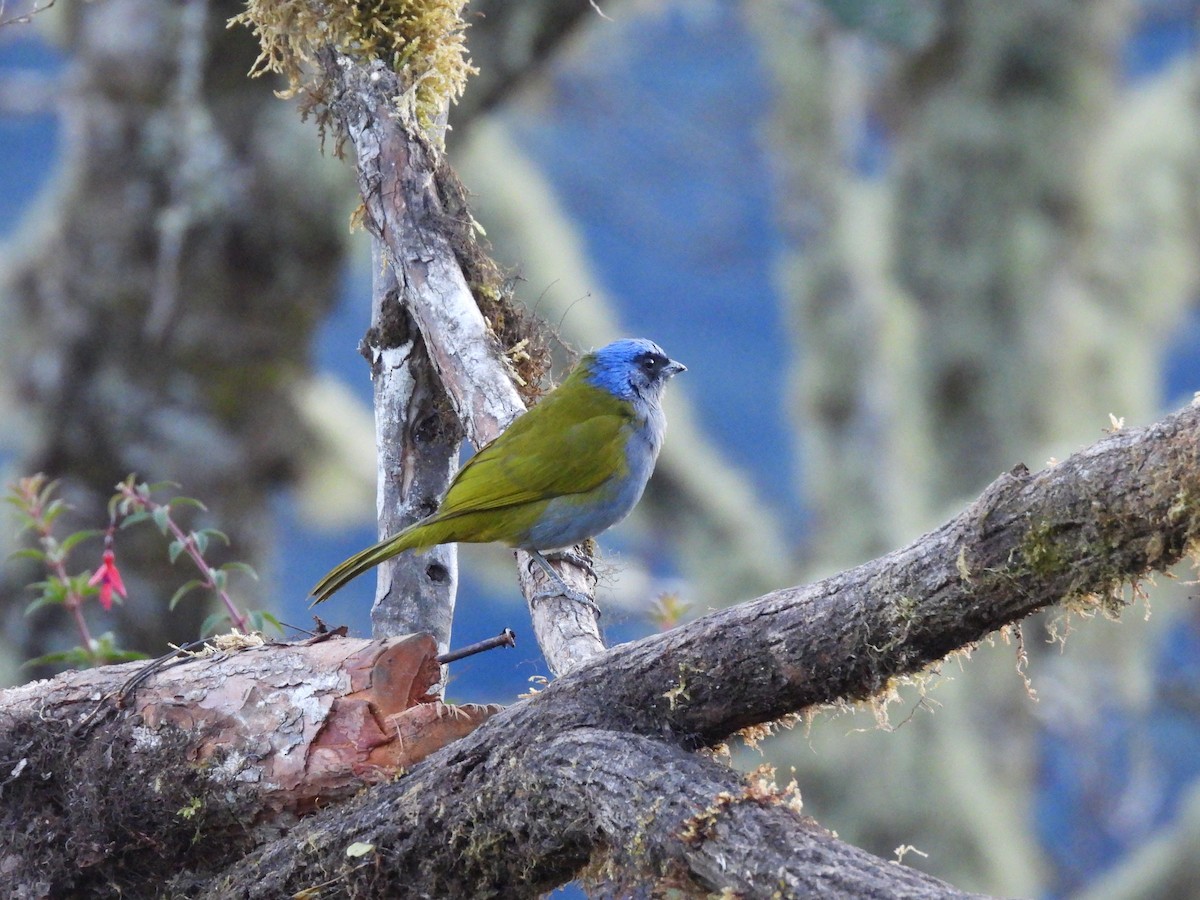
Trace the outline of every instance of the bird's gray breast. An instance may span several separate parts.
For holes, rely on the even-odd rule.
[[[626,471],[618,473],[594,490],[584,494],[560,497],[551,501],[538,522],[530,531],[528,549],[545,550],[571,546],[600,533],[625,518],[638,502],[653,471],[665,430],[665,420],[660,407],[655,406],[640,418],[640,424],[630,428],[626,446]]]

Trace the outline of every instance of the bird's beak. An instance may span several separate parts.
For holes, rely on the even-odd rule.
[[[663,371],[670,377],[688,370],[684,364],[674,360],[669,360]]]

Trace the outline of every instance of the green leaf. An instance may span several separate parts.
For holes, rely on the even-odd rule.
[[[171,542],[169,546],[169,560],[173,565],[185,548],[184,542],[177,539]]]
[[[206,552],[208,545],[208,537],[203,533],[191,532],[189,536],[196,547],[201,556]]]
[[[176,606],[183,597],[195,588],[203,586],[204,582],[199,579],[194,579],[187,582],[176,591],[169,602],[169,610],[174,610]]]
[[[150,513],[145,510],[136,510],[125,517],[121,523],[120,528],[124,529],[130,526],[141,522],[150,518]]]
[[[183,486],[176,482],[167,480],[153,483],[154,484],[143,485],[145,490],[152,493],[169,488],[177,490]]]
[[[44,507],[48,505],[51,497],[58,488],[61,482],[59,478],[47,483],[36,495],[39,505]],[[39,481],[45,476],[39,475],[34,477]]]
[[[261,610],[248,610],[247,615],[252,631],[263,631],[265,618]]]
[[[246,563],[238,561],[233,561],[223,564],[219,570],[228,572],[237,571],[242,572],[257,581],[259,577],[253,567]]]
[[[130,661],[149,658],[145,654],[135,651],[123,650],[117,645],[115,635],[111,632],[106,632],[95,639],[95,654],[99,660],[108,663]]]
[[[49,653],[23,663],[21,668],[29,668],[42,665],[49,665],[66,664],[71,667],[89,667],[92,663],[92,658],[84,647],[78,646],[68,650]]]
[[[30,602],[26,607],[24,615],[29,615],[39,609],[46,606],[58,604],[62,604],[65,601],[60,597],[53,596],[47,593]]]
[[[202,624],[200,631],[200,637],[206,637],[215,632],[220,625],[229,618],[227,612],[223,611],[212,614],[206,618]]]
[[[42,551],[35,548],[24,548],[12,552],[8,555],[8,559],[12,559],[27,558],[42,561],[46,560],[46,554]]]
[[[270,624],[282,635],[284,632],[284,626],[274,614],[265,610],[259,611],[261,619]],[[259,630],[263,630],[260,626]]]
[[[223,532],[214,528],[204,528],[198,533],[205,536],[205,537],[218,539],[223,542],[226,546],[230,546],[231,542],[228,536]]]
[[[64,603],[68,595],[68,585],[56,576],[49,576],[46,580],[29,585],[29,589],[40,591],[46,603]]]
[[[88,539],[101,536],[105,533],[103,530],[95,529],[89,529],[72,533],[61,542],[60,549],[63,554],[69,553],[71,549],[80,543]]]
[[[228,573],[220,570],[210,569],[210,573],[215,589],[222,591],[226,590],[228,581]]]
[[[66,587],[69,591],[82,597],[97,594],[100,588],[89,584],[91,576],[89,572],[85,572],[69,577]]]
[[[37,526],[36,520],[26,512],[22,512],[18,514],[18,525],[17,534],[23,534],[28,531],[34,530]]]
[[[177,505],[184,506],[190,506],[198,509],[202,511],[208,511],[206,505],[194,498],[183,496],[172,498],[168,505],[173,506]]]
[[[62,499],[55,499],[46,506],[43,512],[42,517],[43,523],[47,526],[51,525],[68,507]]]
[[[353,858],[360,858],[374,851],[376,846],[371,843],[358,841],[349,845],[345,852],[346,856]]]
[[[165,535],[168,533],[170,521],[170,510],[168,506],[156,506],[152,511],[152,516],[161,533]]]

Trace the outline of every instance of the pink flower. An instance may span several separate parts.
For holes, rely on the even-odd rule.
[[[89,585],[94,586],[99,585],[100,591],[100,601],[105,610],[110,610],[112,605],[112,595],[114,590],[123,598],[127,597],[126,590],[115,562],[115,555],[111,549],[106,549],[103,554],[102,563],[89,580]]]

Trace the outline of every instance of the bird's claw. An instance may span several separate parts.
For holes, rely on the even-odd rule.
[[[584,554],[576,552],[573,548],[569,548],[543,554],[546,559],[552,561],[565,561],[581,569],[595,581],[599,579],[592,562],[591,558]]]
[[[549,586],[533,593],[530,598],[531,604],[548,598],[561,596],[590,608],[597,619],[601,616],[600,610],[590,596],[570,587],[550,564],[546,558],[540,551],[528,551],[531,560],[538,564],[551,582]],[[556,553],[556,558],[560,558]]]
[[[542,589],[535,591],[529,598],[531,606],[554,598],[563,597],[588,608],[598,620],[601,616],[601,611],[597,604],[588,596],[584,593],[552,584]]]

